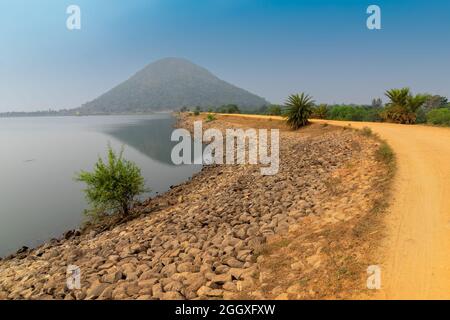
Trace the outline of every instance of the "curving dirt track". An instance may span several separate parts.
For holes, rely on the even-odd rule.
[[[373,123],[338,121],[322,121],[333,125],[346,126],[350,125],[354,128],[368,127],[389,143],[396,153],[398,169],[394,182],[393,199],[387,218],[388,235],[382,247],[383,257],[381,265],[382,271],[382,289],[373,297],[381,299],[450,299],[450,128],[443,128],[414,125],[403,125],[383,123]],[[271,117],[275,120],[280,117]],[[256,118],[261,116],[249,116]]]

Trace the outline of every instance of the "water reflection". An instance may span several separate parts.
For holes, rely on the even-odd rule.
[[[111,136],[125,145],[133,147],[144,155],[156,161],[166,165],[175,166],[171,159],[171,153],[173,148],[179,141],[171,141],[171,137],[172,133],[175,128],[176,119],[169,115],[159,115],[157,118],[142,120],[133,123],[121,124],[116,124],[105,128],[103,132]],[[194,163],[194,146],[192,142],[191,147],[192,163]]]
[[[0,146],[2,144],[0,174],[0,257],[12,252],[24,245],[32,247],[50,238],[60,236],[65,230],[77,228],[84,218],[82,213],[87,206],[82,190],[84,186],[74,180],[75,173],[84,170],[91,171],[99,156],[104,158],[108,143],[117,151],[124,145],[124,157],[138,165],[151,192],[142,197],[150,197],[168,190],[171,186],[184,182],[201,169],[201,165],[188,165],[174,166],[171,160],[171,149],[178,142],[171,142],[170,138],[175,121],[170,114],[155,115],[33,118],[10,118],[0,119]]]

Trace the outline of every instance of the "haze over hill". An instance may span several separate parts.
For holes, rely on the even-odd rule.
[[[127,80],[95,99],[76,109],[82,113],[113,113],[176,110],[184,106],[190,107],[199,106],[204,108],[209,107],[217,107],[227,104],[237,104],[241,109],[257,108],[269,103],[260,97],[226,82],[215,76],[207,70],[184,59],[176,58],[166,58],[150,64]]]

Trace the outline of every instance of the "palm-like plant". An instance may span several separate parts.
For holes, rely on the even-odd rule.
[[[390,99],[390,103],[388,103],[385,110],[382,115],[387,121],[399,123],[410,124],[415,123],[416,119],[416,112],[422,107],[426,100],[428,96],[419,94],[414,96],[411,92],[409,88],[404,88],[400,89],[393,89],[386,91],[385,95]]]
[[[287,123],[292,129],[296,130],[303,126],[307,125],[309,116],[311,115],[314,102],[310,96],[304,93],[299,94],[294,94],[289,96],[285,105],[286,105],[287,109],[285,115],[287,119]]]
[[[413,112],[417,112],[419,108],[421,108],[425,103],[427,99],[427,95],[420,94],[416,94],[418,95],[408,97],[408,101],[407,104],[409,109]]]
[[[394,105],[406,107],[409,95],[410,96],[411,96],[410,89],[408,88],[402,88],[400,89],[393,89],[386,91],[385,95],[391,100],[391,104]]]

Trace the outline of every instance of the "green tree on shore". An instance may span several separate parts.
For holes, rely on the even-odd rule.
[[[128,216],[137,196],[147,191],[140,169],[133,162],[123,159],[123,150],[117,155],[112,148],[108,145],[108,157],[106,162],[100,157],[95,165],[94,172],[81,171],[76,178],[77,181],[83,182],[88,186],[84,190],[86,198],[92,207],[88,212],[96,216],[103,214],[113,214],[118,213],[125,217]]]

